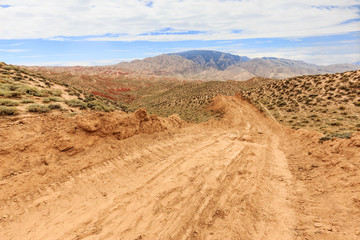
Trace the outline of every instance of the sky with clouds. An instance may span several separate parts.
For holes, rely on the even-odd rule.
[[[360,61],[360,0],[206,0],[64,0],[60,1],[50,0],[0,0],[0,60],[12,64],[35,65],[104,65],[167,53],[195,49],[206,49],[217,50],[250,57],[260,57],[267,56],[296,59],[322,65],[338,63],[354,63]]]

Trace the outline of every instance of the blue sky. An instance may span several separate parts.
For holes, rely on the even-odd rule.
[[[0,60],[10,64],[29,65],[104,65],[159,55],[163,53],[177,52],[195,49],[206,49],[222,51],[253,58],[267,56],[294,59],[322,65],[341,63],[354,63],[360,61],[360,0],[291,0],[274,0],[270,1],[258,0],[133,0],[65,0],[61,1],[47,0],[0,0]]]

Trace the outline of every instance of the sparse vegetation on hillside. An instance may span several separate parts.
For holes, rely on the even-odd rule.
[[[277,81],[259,88],[249,90],[245,94],[251,101],[261,109],[261,104],[266,107],[275,118],[281,123],[290,126],[295,129],[303,128],[316,130],[321,132],[328,136],[346,136],[355,131],[359,131],[360,115],[360,70],[342,73],[318,75],[301,76]]]
[[[218,95],[233,95],[239,91],[260,109],[266,108],[276,120],[295,129],[303,128],[316,130],[325,134],[327,138],[334,137],[345,137],[355,131],[360,131],[360,70],[343,73],[301,76],[280,80],[256,78],[243,82],[230,81],[188,82],[160,79],[131,79],[126,77],[126,73],[118,73],[118,77],[106,75],[102,76],[56,73],[54,80],[18,67],[0,63],[0,99],[1,115],[15,115],[20,113],[33,112],[39,113],[57,110],[74,112],[82,110],[113,111],[119,107],[134,111],[144,106],[151,114],[162,116],[177,114],[183,119],[194,122],[200,122],[219,117],[219,113],[212,112],[207,110],[212,98]],[[116,105],[111,99],[118,100]],[[98,93],[94,95],[88,90]],[[76,72],[76,68],[70,70]],[[50,76],[50,72],[46,73]]]
[[[195,122],[201,122],[209,120],[211,118],[217,118],[220,114],[206,110],[208,105],[213,97],[217,95],[234,95],[238,92],[241,92],[254,86],[260,86],[273,80],[269,79],[259,78],[255,78],[244,82],[229,81],[225,82],[214,81],[206,82],[189,82],[185,83],[169,84],[165,86],[159,86],[152,88],[141,89],[132,93],[136,96],[136,100],[129,105],[129,110],[135,110],[141,107],[145,107],[150,113],[162,116],[168,116],[173,114],[177,114],[184,120]]]
[[[9,116],[24,113],[45,113],[54,110],[69,111],[71,112],[85,109],[109,112],[119,108],[110,99],[103,99],[85,91],[84,90],[75,88],[57,81],[55,81],[38,73],[33,73],[26,69],[19,67],[0,63],[0,98],[1,116]]]
[[[75,95],[79,96],[83,91],[90,93],[94,96],[114,101],[129,102],[133,101],[133,95],[128,93],[131,91],[147,87],[177,82],[178,80],[174,78],[162,76],[131,73],[120,69],[114,66],[106,66],[102,67],[98,66],[99,67],[29,67],[30,70],[40,73],[58,83],[62,84],[67,87],[73,86],[68,92],[71,95]]]

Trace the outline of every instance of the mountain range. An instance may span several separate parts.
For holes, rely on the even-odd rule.
[[[270,57],[256,58],[252,58],[225,53],[217,51],[203,50],[193,50],[184,52],[167,54],[146,58],[142,60],[135,60],[131,62],[123,62],[115,65],[117,67],[130,72],[146,74],[151,74],[165,76],[170,76],[179,78],[207,80],[246,80],[255,77],[262,77],[279,79],[301,75],[332,73],[343,72],[353,70],[360,69],[360,66],[355,64],[336,64],[325,66],[321,66],[304,62],[304,61]]]

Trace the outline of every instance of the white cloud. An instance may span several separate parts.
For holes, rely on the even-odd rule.
[[[340,24],[353,19],[359,18],[358,8],[351,6],[360,4],[360,0],[301,0],[274,0],[270,1],[252,0],[235,1],[205,0],[130,0],[65,0],[61,1],[49,0],[3,0],[2,4],[11,6],[7,8],[0,8],[0,39],[18,39],[49,38],[59,40],[67,40],[62,37],[89,36],[87,40],[119,40],[126,41],[141,40],[162,41],[185,40],[217,40],[251,38],[291,37],[295,38],[318,35],[342,34],[360,30],[360,22],[354,21],[347,24]],[[172,32],[202,31],[198,34],[176,34],[144,35],[140,34],[158,32],[165,29]],[[102,36],[106,34],[126,34],[115,37]],[[150,7],[149,2],[153,2]]]
[[[72,61],[55,61],[37,62],[33,62],[23,63],[20,65],[29,66],[96,66],[117,64],[118,62],[130,61],[134,59],[99,59],[101,60],[96,60]]]
[[[230,51],[232,54],[245,55],[251,58],[262,57],[266,56],[269,57],[274,57],[290,59],[295,60],[300,60],[318,65],[326,65],[344,63],[354,63],[360,60],[360,46],[355,42],[349,41],[350,44],[344,44],[328,46],[329,45],[321,45],[321,43],[317,43],[312,46],[280,48],[263,48],[247,50],[236,50]],[[344,41],[333,42],[336,43],[341,43]]]
[[[0,52],[7,52],[11,53],[20,52],[24,52],[28,50],[22,49],[0,49]]]

